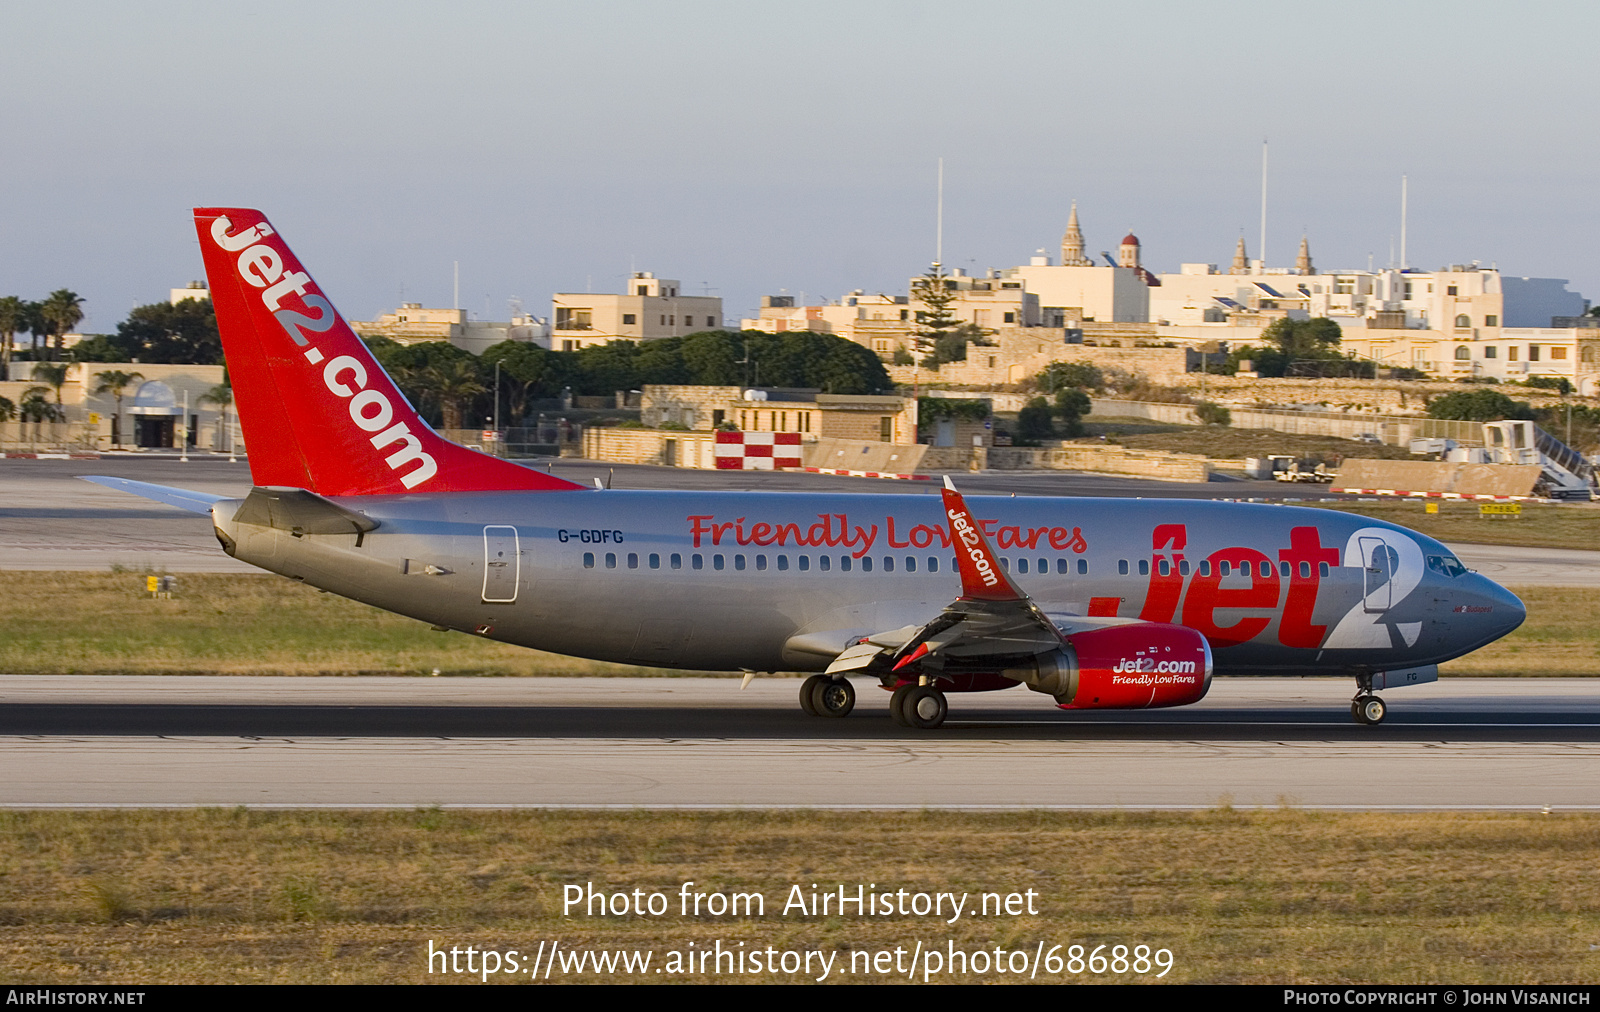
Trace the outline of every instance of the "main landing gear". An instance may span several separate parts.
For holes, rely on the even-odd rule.
[[[901,685],[892,692],[890,703],[890,713],[895,722],[901,726],[923,729],[930,729],[940,727],[948,714],[948,706],[944,693],[930,685]]]
[[[1372,675],[1357,675],[1358,691],[1351,703],[1351,716],[1356,722],[1368,725],[1379,725],[1385,718],[1387,708],[1385,702],[1372,691]]]
[[[856,695],[853,685],[845,678],[836,679],[818,674],[809,677],[803,682],[799,696],[801,706],[808,715],[838,718],[846,717],[855,706]]]

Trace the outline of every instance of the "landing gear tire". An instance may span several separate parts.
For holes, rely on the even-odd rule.
[[[799,692],[799,700],[802,708],[809,716],[821,716],[816,704],[816,694],[820,686],[828,680],[825,675],[815,674],[804,680]]]
[[[907,726],[922,729],[932,729],[941,726],[947,716],[948,708],[944,693],[930,686],[917,686],[911,688],[902,701],[901,715]]]
[[[902,685],[893,690],[890,699],[890,715],[896,724],[903,727],[911,726],[905,715],[904,706],[907,696],[917,686],[907,685]]]
[[[856,701],[856,693],[852,684],[846,679],[831,679],[824,676],[812,676],[820,680],[811,697],[813,712],[820,716],[834,718],[844,718],[852,711]]]
[[[1368,725],[1376,725],[1381,723],[1386,715],[1386,705],[1382,699],[1375,695],[1363,695],[1358,697],[1351,703],[1351,710],[1352,716],[1357,722]]]

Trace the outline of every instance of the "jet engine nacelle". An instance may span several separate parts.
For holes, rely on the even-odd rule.
[[[1035,657],[1032,668],[1008,669],[1002,674],[1027,683],[1031,689],[1053,695],[1061,708],[1145,708],[1184,705],[1201,700],[1209,689],[1213,666],[1209,645],[1203,635],[1193,629],[1164,623],[1138,622],[1081,631],[1066,637],[1066,647]]]

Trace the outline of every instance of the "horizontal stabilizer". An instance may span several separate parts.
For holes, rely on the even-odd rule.
[[[378,522],[304,489],[297,488],[254,487],[233,517],[234,522],[284,530],[297,534],[363,534],[378,527]]]
[[[84,480],[196,513],[208,514],[215,502],[229,497],[176,488],[111,476],[81,476]]]

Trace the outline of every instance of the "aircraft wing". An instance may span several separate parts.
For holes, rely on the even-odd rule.
[[[1036,655],[1058,649],[1064,644],[1064,631],[1012,582],[952,481],[947,476],[942,494],[962,584],[962,595],[928,623],[871,635],[842,651],[826,671],[830,674],[872,669],[898,671],[915,665],[924,670],[941,668],[945,659]],[[1088,620],[1096,626],[1104,621]]]

